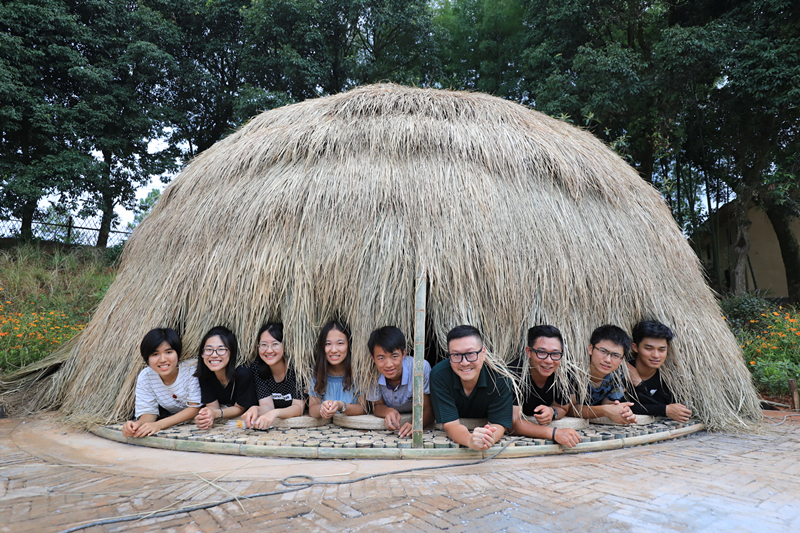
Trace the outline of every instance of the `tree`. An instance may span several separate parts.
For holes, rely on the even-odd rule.
[[[526,33],[525,20],[525,10],[520,0],[444,0],[438,8],[435,20],[437,25],[444,72],[440,84],[449,87],[478,90],[524,102],[527,97],[521,90],[520,60]]]
[[[175,164],[175,150],[166,149],[151,152],[148,148],[151,140],[165,135],[164,130],[170,115],[168,90],[175,67],[172,57],[159,46],[159,42],[170,34],[171,28],[158,13],[135,3],[83,0],[70,6],[81,25],[92,29],[76,47],[85,63],[80,69],[73,69],[70,74],[80,89],[80,100],[74,108],[80,117],[80,143],[84,153],[99,153],[94,162],[94,172],[86,176],[85,187],[91,195],[86,204],[101,211],[102,215],[97,247],[105,247],[115,218],[114,209],[117,205],[131,206],[136,188],[156,175],[169,171]]]
[[[134,214],[134,218],[133,221],[127,224],[127,230],[132,231],[139,225],[150,212],[160,197],[161,193],[161,189],[152,189],[147,195],[146,197],[140,200],[133,210]]]
[[[736,194],[737,233],[733,285],[734,293],[745,291],[745,279],[749,248],[749,221],[747,211],[751,205],[758,204],[765,209],[779,239],[792,301],[800,301],[800,258],[797,241],[788,226],[794,212],[788,199],[790,190],[781,188],[775,179],[793,180],[794,174],[786,171],[793,156],[797,153],[800,116],[800,7],[788,0],[763,0],[755,2],[732,2],[719,19],[730,28],[731,45],[721,60],[721,74],[709,93],[715,135],[709,140],[723,159],[729,161],[733,170],[724,177]],[[775,195],[779,190],[784,190],[787,194]]]
[[[0,39],[0,120],[3,126],[0,141],[0,216],[21,218],[21,237],[26,240],[33,238],[32,225],[39,200],[51,193],[70,193],[79,188],[81,176],[92,171],[92,156],[81,150],[78,132],[78,117],[75,109],[80,93],[70,74],[85,63],[73,45],[87,34],[87,30],[62,1],[39,1],[17,0],[0,4],[0,25],[3,29]]]

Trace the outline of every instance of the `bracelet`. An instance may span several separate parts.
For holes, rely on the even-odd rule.
[[[224,415],[224,411],[221,407],[220,412],[220,414],[218,418],[215,420],[219,420],[223,419]]]
[[[553,432],[552,439],[554,442],[558,442],[556,440],[556,434],[557,428],[553,428]]]

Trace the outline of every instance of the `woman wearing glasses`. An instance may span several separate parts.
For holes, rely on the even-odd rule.
[[[255,403],[255,397],[252,374],[245,366],[235,367],[238,353],[238,343],[233,333],[226,328],[218,326],[208,331],[200,343],[196,375],[200,384],[203,407],[194,419],[199,429],[210,429],[216,421],[238,417]]]
[[[284,352],[283,335],[283,325],[279,323],[268,323],[262,327],[258,333],[258,357],[249,370],[254,376],[257,401],[241,418],[249,428],[266,429],[273,427],[274,420],[302,416],[305,404],[305,395],[296,378],[295,372],[287,363]]]

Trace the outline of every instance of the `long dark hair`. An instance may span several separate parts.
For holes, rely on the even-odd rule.
[[[201,340],[198,352],[198,361],[195,376],[201,381],[209,380],[215,374],[206,365],[202,355],[205,347],[205,343],[213,336],[219,336],[223,344],[229,351],[229,361],[225,372],[228,383],[233,379],[235,371],[238,352],[238,343],[234,334],[228,329],[221,326],[217,326],[208,331]]]
[[[264,332],[268,332],[276,341],[283,343],[283,327],[282,323],[268,323],[263,325],[258,332],[256,341],[257,343],[256,365],[258,376],[263,380],[268,379],[272,374],[271,370],[268,364],[266,364],[260,356],[258,346],[261,336]],[[288,366],[288,362],[286,359],[286,354],[284,349],[284,361]]]
[[[328,364],[325,354],[325,346],[328,333],[332,330],[337,330],[344,334],[348,343],[348,348],[346,356],[343,362],[345,372],[343,382],[343,390],[349,390],[352,386],[351,355],[352,344],[350,331],[346,324],[339,320],[335,320],[327,323],[321,330],[314,350],[316,359],[314,372],[316,381],[314,389],[317,394],[321,397],[327,388]]]

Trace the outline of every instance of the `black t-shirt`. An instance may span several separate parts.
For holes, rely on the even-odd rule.
[[[307,396],[300,386],[296,378],[295,371],[289,367],[282,382],[276,382],[270,371],[266,379],[262,379],[258,373],[258,359],[251,365],[250,369],[254,377],[257,401],[267,397],[272,397],[274,406],[277,409],[291,407],[293,400],[306,400]]]
[[[643,380],[634,390],[636,394],[629,394],[629,400],[635,404],[631,408],[633,413],[638,414],[656,416],[666,416],[666,406],[670,404],[676,403],[675,397],[666,385],[661,379],[659,370],[656,370],[655,374],[647,380]]]
[[[509,369],[516,374],[519,379],[520,383],[525,385],[522,390],[523,398],[523,403],[520,410],[527,416],[533,416],[535,408],[541,405],[550,406],[554,403],[561,405],[565,405],[569,403],[569,398],[560,393],[555,386],[555,374],[549,375],[543,387],[538,387],[529,375],[526,380],[522,380],[523,365],[524,361],[522,358],[518,358],[509,365]],[[516,398],[514,404],[518,405]]]
[[[240,366],[235,370],[233,378],[224,388],[213,372],[209,378],[200,381],[201,395],[201,400],[203,404],[209,404],[217,400],[221,406],[237,404],[246,409],[256,404],[252,374],[246,366]]]

